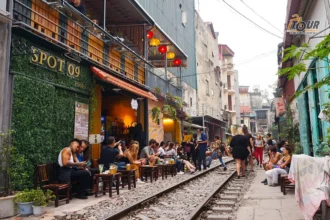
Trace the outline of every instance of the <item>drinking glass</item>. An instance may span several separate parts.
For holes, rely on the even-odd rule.
[[[99,169],[101,174],[103,171],[104,165],[103,164],[99,164]]]

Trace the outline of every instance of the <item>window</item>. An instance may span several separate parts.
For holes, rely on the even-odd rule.
[[[210,91],[209,86],[209,82],[210,81],[206,80],[206,95],[209,96],[209,89]]]
[[[192,97],[190,97],[190,105],[192,108],[193,100],[192,102]]]
[[[182,15],[182,25],[185,26],[186,26],[187,20],[187,13],[185,11],[181,11]]]
[[[215,90],[211,89],[211,96],[214,96],[214,91]]]

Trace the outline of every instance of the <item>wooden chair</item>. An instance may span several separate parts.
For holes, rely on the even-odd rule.
[[[279,174],[279,182],[281,190],[282,193],[283,191],[283,195],[286,195],[286,190],[289,189],[294,189],[295,187],[296,186],[292,183],[291,182],[288,178],[288,174]]]
[[[135,189],[136,187],[136,176],[135,174],[136,170],[134,169],[130,170],[118,170],[118,173],[121,173],[122,188],[124,188],[124,187],[127,182],[128,187],[128,191],[129,189],[130,191],[132,184]]]
[[[49,164],[36,165],[35,169],[34,186],[36,189],[39,185],[41,189],[46,190],[48,189],[54,192],[55,196],[56,196],[55,201],[55,207],[59,207],[59,202],[66,201],[66,204],[68,204],[70,199],[70,188],[69,184],[62,184],[56,183],[55,179],[55,175],[56,165],[53,163]],[[60,195],[60,191],[65,191],[65,195]],[[63,197],[63,199],[60,198]]]
[[[148,165],[146,166],[140,166],[140,169],[141,177],[145,177],[145,181],[147,181],[148,177],[150,177],[151,184],[152,183],[154,179],[156,181],[158,178],[158,167],[156,166],[152,166]]]

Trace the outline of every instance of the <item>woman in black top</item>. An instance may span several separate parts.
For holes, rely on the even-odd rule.
[[[246,136],[239,134],[233,137],[230,143],[230,147],[232,148],[232,153],[234,160],[235,158],[237,172],[238,178],[241,176],[241,167],[242,169],[242,175],[244,178],[245,174],[245,165],[244,161],[246,160],[249,155],[251,155],[251,150],[249,144],[249,140]]]
[[[252,136],[248,131],[248,129],[246,125],[244,125],[242,130],[244,134],[244,136],[248,138],[249,144],[250,150],[251,148],[251,153],[248,157],[248,161],[250,165],[250,171],[253,172],[254,172],[254,166],[253,153],[254,146],[253,145],[253,140]],[[245,166],[246,165],[248,164],[246,160]]]

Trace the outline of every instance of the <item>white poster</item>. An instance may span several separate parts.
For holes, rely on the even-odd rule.
[[[88,139],[89,118],[89,105],[84,103],[76,102],[75,105],[75,117],[74,138],[83,139]]]

